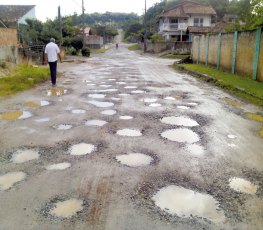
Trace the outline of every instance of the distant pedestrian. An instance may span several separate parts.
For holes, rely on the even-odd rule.
[[[118,43],[116,43],[116,49],[118,49]]]
[[[56,81],[57,65],[57,60],[59,56],[60,62],[61,62],[60,50],[56,43],[54,38],[51,38],[49,43],[46,45],[45,50],[45,64],[49,63],[50,71],[52,86],[54,86],[56,85]]]

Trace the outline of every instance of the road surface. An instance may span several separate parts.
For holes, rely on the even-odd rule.
[[[263,126],[259,116],[263,114],[262,109],[242,101],[209,84],[201,82],[190,76],[177,72],[170,67],[172,61],[128,51],[127,46],[121,43],[116,50],[114,45],[107,53],[94,56],[87,60],[59,64],[59,71],[64,74],[58,78],[56,88],[47,82],[34,89],[21,93],[0,101],[1,116],[0,127],[0,230],[69,230],[73,229],[84,230],[158,230],[187,229],[263,229],[263,142],[258,132]]]

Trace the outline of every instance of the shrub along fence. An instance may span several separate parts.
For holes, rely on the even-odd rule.
[[[201,63],[208,65],[216,66],[218,70],[219,69],[230,71],[234,74],[236,73],[243,76],[247,76],[259,81],[263,82],[263,32],[261,28],[253,31],[246,31],[230,33],[207,35],[196,35],[193,37],[192,52],[192,57],[194,62],[198,64]]]

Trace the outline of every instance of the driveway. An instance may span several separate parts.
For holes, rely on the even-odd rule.
[[[60,230],[81,229],[134,230],[211,229],[262,229],[263,223],[262,213],[263,207],[263,141],[258,132],[262,127],[262,109],[240,100],[207,83],[202,82],[188,75],[177,72],[170,67],[172,61],[128,51],[127,46],[119,43],[119,49],[113,48],[104,54],[97,55],[86,60],[59,64],[59,71],[64,74],[58,78],[58,85],[52,88],[50,81],[35,88],[0,101],[1,118],[0,125],[0,230],[42,230],[53,229]]]

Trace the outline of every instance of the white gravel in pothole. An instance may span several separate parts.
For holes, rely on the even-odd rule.
[[[71,165],[71,164],[67,162],[63,162],[63,163],[54,164],[46,166],[46,169],[49,170],[64,170],[72,166]]]
[[[156,206],[157,206],[162,210],[172,215],[176,215],[183,218],[191,218],[192,216],[197,217],[209,219],[210,221],[217,222],[224,222],[225,218],[223,211],[219,207],[219,202],[210,195],[201,193],[188,189],[174,185],[170,185],[163,188],[158,191],[152,198]]]
[[[93,119],[95,120],[89,120],[85,122],[85,125],[88,126],[102,126],[108,123],[109,122],[107,122],[103,120],[99,120]]]
[[[178,109],[187,110],[191,108],[187,106],[177,106]]]
[[[235,135],[229,134],[228,137],[230,139],[236,139],[238,137]]]
[[[72,155],[77,155],[75,156],[85,155],[89,154],[95,151],[96,149],[96,147],[94,145],[90,144],[82,143],[81,143],[71,146],[69,150],[71,156]]]
[[[44,101],[40,101],[40,106],[46,106],[50,104],[49,101],[42,100]]]
[[[42,123],[50,121],[50,118],[47,117],[45,118],[36,119],[35,121],[39,123]]]
[[[27,111],[23,111],[22,114],[18,119],[25,119],[29,118],[33,116],[33,114]]]
[[[113,115],[117,113],[117,111],[115,110],[105,110],[101,112],[101,114],[106,115],[112,116]]]
[[[67,124],[61,124],[53,126],[55,129],[60,130],[68,130],[72,128],[74,126]]]
[[[26,174],[23,172],[10,172],[6,174],[0,176],[0,191],[8,190],[10,188],[15,184],[25,179],[26,178]]]
[[[38,151],[36,150],[27,149],[23,150],[18,150],[13,154],[11,159],[10,161],[14,163],[22,163],[33,160],[38,159],[40,156]]]
[[[124,115],[123,116],[119,116],[119,119],[124,120],[129,120],[134,118],[132,116]]]
[[[57,217],[62,218],[69,218],[76,215],[79,212],[83,210],[83,202],[82,200],[74,199],[69,199],[69,200],[57,202],[55,206],[55,207],[50,210],[50,214]]]
[[[148,105],[150,106],[148,107],[161,107],[163,105],[159,103],[152,103]]]
[[[74,114],[85,114],[86,112],[86,110],[80,109],[74,109],[70,111]]]
[[[97,107],[102,108],[110,107],[114,106],[114,103],[110,102],[104,102],[94,100],[90,101],[87,102]]]
[[[190,127],[199,126],[199,124],[194,120],[187,117],[181,116],[176,117],[174,116],[171,116],[167,117],[163,117],[160,121],[163,123],[172,125],[183,126]]]
[[[161,135],[164,138],[169,139],[167,140],[183,143],[189,143],[191,144],[199,141],[199,137],[196,133],[189,129],[183,128],[179,128],[177,129],[172,129],[162,132]]]
[[[191,155],[196,156],[203,156],[205,153],[203,146],[196,144],[191,144],[187,146],[186,145],[186,149]]]
[[[105,98],[106,95],[104,94],[90,94],[87,96],[91,98],[100,99]]]
[[[117,135],[123,136],[134,137],[138,137],[142,135],[141,131],[135,129],[131,129],[125,128],[127,129],[122,129],[117,131]]]
[[[132,167],[138,167],[143,166],[150,165],[150,164],[153,160],[153,158],[145,154],[141,153],[130,153],[128,154],[120,155],[116,156],[116,160],[121,164],[126,165]]]
[[[142,102],[149,103],[153,103],[157,101],[157,99],[155,98],[145,98],[140,100],[144,101]]]
[[[242,178],[233,177],[229,179],[229,184],[230,188],[231,188],[236,191],[239,192],[253,195],[254,194],[257,192],[258,186],[254,184],[249,181]]]

